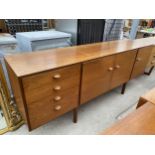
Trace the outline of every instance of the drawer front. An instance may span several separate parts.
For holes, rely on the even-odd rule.
[[[144,73],[144,71],[148,63],[150,56],[152,52],[152,46],[147,47],[143,48],[142,48],[138,50],[138,52],[135,62],[132,73],[131,78],[133,78]]]
[[[31,126],[31,130],[57,117],[73,109],[78,106],[79,87],[80,83],[80,65],[73,65],[73,66],[46,72],[23,78],[23,85],[28,111]]]
[[[104,58],[103,58],[88,62],[83,64],[82,84],[81,93],[81,104],[82,104],[96,97],[109,90],[110,86],[110,83],[113,70],[114,60],[115,56],[109,56]]]
[[[132,70],[135,60],[137,52],[137,50],[135,50],[126,52],[116,55],[116,57],[115,62],[113,75],[111,83],[111,89],[116,87],[128,81],[130,78]]]

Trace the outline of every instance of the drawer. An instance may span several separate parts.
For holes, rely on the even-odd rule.
[[[79,87],[80,79],[80,65],[73,65],[73,66],[46,72],[41,73],[34,75],[22,78],[25,97],[28,110],[28,112],[30,120],[31,128],[35,128],[69,111],[73,109],[78,106]]]
[[[54,95],[52,99],[48,98],[46,98],[37,102],[33,102],[33,103],[28,105],[28,110],[30,122],[31,129],[34,129],[62,115],[72,110],[78,106],[78,91],[76,91],[72,89],[71,92],[61,94],[61,100],[60,100],[56,102],[53,101]]]
[[[80,67],[79,65],[75,65],[77,66],[68,67],[61,69],[56,70],[42,73],[30,76],[23,78],[23,86],[24,88],[27,101],[28,104],[34,102],[38,101],[45,98],[46,97],[52,97],[52,95],[54,95],[59,92],[63,92],[69,89],[74,88],[78,86],[78,84],[80,73]],[[56,91],[55,88],[59,86],[60,88],[61,89]],[[58,76],[58,75],[61,77],[54,78],[54,76]]]

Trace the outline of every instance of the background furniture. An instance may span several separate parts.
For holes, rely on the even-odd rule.
[[[151,103],[155,104],[155,88],[154,88],[148,92],[140,97],[137,107],[138,108],[147,102],[151,102]]]
[[[106,19],[105,22],[105,26],[104,30],[103,41],[106,41],[119,40],[123,38],[123,32],[124,22],[126,22],[122,19]]]
[[[15,33],[18,32],[23,32],[32,31],[36,31],[43,30],[43,21],[40,19],[9,19],[5,20],[6,25],[9,33],[13,35],[17,34]]]
[[[95,19],[97,20],[92,19],[86,20],[88,19],[79,19],[81,20],[75,19],[56,19],[55,22],[55,28],[56,30],[72,34],[72,41],[73,45],[77,45],[96,42],[101,42],[103,37],[104,28],[105,24],[105,20],[101,19]]]
[[[108,42],[78,46],[66,48],[49,50],[50,51],[43,52],[20,54],[13,56],[6,56],[5,59],[11,82],[17,105],[25,121],[28,125],[30,131],[51,120],[71,110],[74,110],[74,122],[76,122],[77,117],[77,113],[76,109],[82,104],[95,97],[125,83],[129,80],[139,75],[143,74],[149,59],[151,53],[151,49],[155,42],[155,38],[146,38],[132,41],[131,40],[127,40]]]
[[[105,20],[101,19],[79,19],[78,22],[78,26],[77,43],[79,45],[84,44],[97,42],[101,42],[103,39],[104,28],[105,24]]]
[[[101,134],[105,135],[106,134],[110,135],[113,134],[119,134],[117,135],[124,134],[131,134],[129,135],[138,134],[142,135],[151,134],[155,135],[155,101],[155,88],[152,89],[145,94],[141,96],[137,105],[137,110],[132,113],[123,119],[119,121],[112,126],[101,133]]]
[[[49,30],[51,31],[44,31],[28,32],[16,33],[16,38],[18,42],[19,47],[22,52],[35,51],[49,49],[62,47],[66,47],[71,45],[71,34],[66,33],[53,30]]]
[[[11,89],[9,81],[7,72],[4,61],[4,56],[7,55],[14,54],[18,52],[17,42],[15,38],[9,34],[7,33],[1,33],[0,36],[0,61],[2,65],[6,79],[8,87],[9,87],[10,93],[11,91]]]
[[[147,37],[154,36],[155,34],[155,28],[144,28],[146,29],[142,29],[137,32],[142,35],[144,38]]]
[[[73,34],[72,35],[72,41],[73,45],[78,45],[92,43],[106,41],[115,40],[119,40],[123,31],[124,20],[119,19],[115,20],[111,19],[104,20],[106,19],[56,19],[55,22],[55,28],[56,30],[65,32]]]
[[[7,31],[5,23],[5,20],[4,19],[0,19],[0,33],[6,33]]]
[[[50,29],[54,27],[54,20],[50,19],[0,19],[0,29],[2,29],[2,32],[6,32],[11,34],[15,36],[16,32],[23,32],[36,31],[41,30]]]
[[[0,51],[2,52],[3,50],[3,53],[9,53],[7,54],[17,51],[17,42],[15,38],[9,34],[7,33],[0,33]]]
[[[136,110],[123,119],[114,124],[113,126],[107,129],[100,134],[105,135],[154,135],[155,133],[155,105],[149,102],[147,102],[147,103]]]

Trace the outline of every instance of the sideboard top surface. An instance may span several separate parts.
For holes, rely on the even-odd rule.
[[[155,38],[153,37],[148,37],[150,38],[145,38],[133,40],[122,40],[106,42],[103,42],[91,44],[76,46],[61,48],[47,50],[35,52],[21,53],[23,54],[17,54],[5,56],[5,59],[8,64],[12,69],[18,78],[19,77],[25,76],[44,71],[55,69],[61,67],[87,61],[90,60],[102,57],[120,53],[123,52],[140,48],[148,46],[153,45],[155,44]]]

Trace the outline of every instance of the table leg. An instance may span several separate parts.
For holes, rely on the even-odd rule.
[[[148,101],[141,97],[140,98],[137,105],[136,109],[137,109],[143,105]]]
[[[144,72],[145,75],[150,75],[152,72],[154,68],[154,66],[152,66],[149,71],[150,72]]]
[[[74,110],[73,108],[73,122],[76,123],[77,123],[78,113],[78,111],[76,107]]]
[[[124,94],[125,92],[126,87],[127,83],[124,83],[122,87],[121,94]]]

